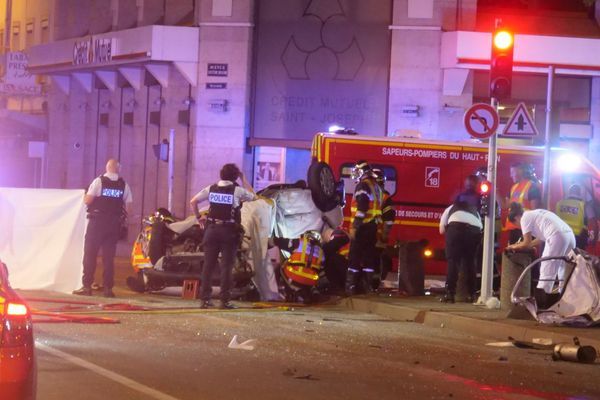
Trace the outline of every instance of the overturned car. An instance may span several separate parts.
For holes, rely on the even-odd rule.
[[[559,324],[581,326],[591,326],[600,324],[600,258],[575,248],[566,257],[547,257],[536,260],[526,267],[517,281],[511,295],[512,303],[524,306],[538,322],[549,324]],[[543,261],[553,259],[560,259],[564,261],[568,270],[566,275],[563,292],[547,295],[542,299],[538,296],[521,297],[516,294],[521,291],[521,287],[529,276],[529,271]]]
[[[243,237],[239,247],[233,273],[233,298],[253,298],[257,292],[263,301],[282,299],[275,268],[267,252],[274,244],[300,238],[306,231],[322,231],[326,223],[335,226],[342,224],[343,184],[333,181],[333,175],[327,166],[318,165],[309,169],[309,183],[284,184],[272,185],[260,192],[257,200],[244,203],[241,210],[241,224],[243,228]],[[140,292],[160,290],[168,286],[182,286],[185,280],[200,280],[204,261],[202,242],[204,227],[202,220],[198,222],[194,216],[178,221],[165,209],[160,209],[155,213],[145,218],[142,229],[133,245],[131,263],[136,275],[128,278],[127,283],[130,289]],[[283,258],[289,257],[290,253],[281,251]],[[213,283],[217,284],[217,276]]]

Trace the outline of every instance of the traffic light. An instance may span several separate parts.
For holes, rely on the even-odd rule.
[[[491,185],[490,181],[485,180],[480,182],[479,186],[480,200],[480,214],[483,216],[488,215],[490,206],[490,199],[489,195],[491,190]]]
[[[511,92],[513,61],[514,37],[513,33],[505,29],[499,28],[492,34],[492,47],[490,67],[490,97],[500,100],[508,98]]]

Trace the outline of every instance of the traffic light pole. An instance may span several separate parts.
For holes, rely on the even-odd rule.
[[[554,70],[554,66],[549,66],[548,72],[547,95],[545,137],[545,139],[543,173],[543,203],[542,207],[549,210],[549,187],[551,147],[551,122],[552,114],[553,92]]]
[[[485,305],[488,300],[493,297],[493,277],[494,255],[494,242],[496,203],[496,185],[497,153],[497,133],[495,132],[490,137],[489,141],[487,173],[487,179],[491,184],[489,195],[489,201],[488,212],[485,218],[484,231],[483,254],[481,285],[481,292],[476,304],[481,305]],[[498,101],[493,97],[490,104],[497,110]]]

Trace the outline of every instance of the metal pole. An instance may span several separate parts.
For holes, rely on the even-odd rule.
[[[553,92],[554,66],[549,66],[548,73],[547,95],[546,114],[544,159],[543,172],[543,207],[549,210],[549,186],[551,155],[551,124],[552,112]]]
[[[169,132],[169,142],[168,165],[168,209],[173,212],[173,202],[174,192],[173,194],[174,186],[174,158],[175,136],[175,129],[171,128]]]
[[[493,276],[494,254],[494,234],[496,199],[496,178],[497,156],[497,133],[495,132],[490,137],[489,141],[488,154],[487,178],[491,185],[489,197],[489,202],[488,213],[485,217],[483,251],[482,275],[481,284],[481,291],[480,296],[477,302],[478,305],[485,305],[486,301],[493,296]],[[492,97],[491,104],[497,111],[497,100]]]

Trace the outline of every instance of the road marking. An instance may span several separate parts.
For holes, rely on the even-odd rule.
[[[51,354],[79,366],[89,370],[132,389],[149,396],[150,398],[158,400],[179,400],[177,398],[151,388],[140,383],[109,370],[87,361],[41,343],[36,341],[36,348]]]

